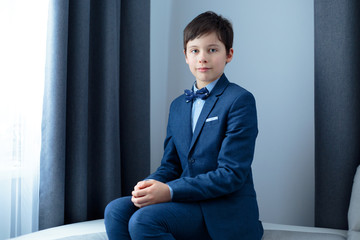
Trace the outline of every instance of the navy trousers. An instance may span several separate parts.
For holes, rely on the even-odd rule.
[[[198,203],[180,203],[170,202],[151,205],[138,209],[140,208],[135,207],[131,201],[131,197],[122,197],[109,203],[105,210],[105,224],[106,230],[109,240],[140,240],[145,239],[168,240],[187,240],[191,239],[204,240],[209,240],[211,239],[207,231],[200,206]]]

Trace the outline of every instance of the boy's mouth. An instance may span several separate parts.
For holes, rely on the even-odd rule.
[[[200,72],[205,72],[211,69],[206,67],[200,67],[202,68],[198,68],[196,69]]]

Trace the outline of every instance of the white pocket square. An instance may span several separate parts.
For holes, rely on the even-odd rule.
[[[218,120],[218,116],[214,116],[216,117],[207,118],[206,121],[206,122],[210,122],[213,121]]]

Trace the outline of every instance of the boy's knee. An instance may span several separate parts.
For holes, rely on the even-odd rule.
[[[163,225],[159,220],[159,216],[153,212],[151,207],[149,205],[148,207],[142,208],[133,214],[129,221],[128,229],[130,234],[133,238],[138,238],[136,237],[140,234],[145,234],[150,233],[154,231],[163,230]]]
[[[129,201],[128,197],[124,197],[122,198],[116,199],[110,202],[106,207],[104,211],[104,216],[105,220],[108,218],[114,218],[116,219],[131,215],[135,209],[135,208]]]
[[[136,232],[141,227],[145,226],[150,223],[151,218],[149,217],[147,212],[142,209],[140,209],[132,215],[129,221],[129,231],[132,232],[130,231]]]
[[[117,200],[118,199],[114,200],[107,204],[107,205],[104,211],[104,217],[108,216],[111,212],[113,212],[116,207],[117,203],[116,205]]]
[[[109,203],[106,207],[104,211],[104,216],[105,224],[109,223],[107,222],[112,220],[110,219],[113,218],[114,209],[114,207],[115,209],[114,204],[115,206],[114,201],[113,201]]]

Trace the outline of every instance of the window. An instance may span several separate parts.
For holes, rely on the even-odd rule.
[[[43,91],[45,71],[46,30],[47,22],[48,0],[29,1],[25,0],[0,0],[0,27],[1,31],[0,46],[0,214],[1,218],[0,225],[0,240],[32,232],[38,230],[38,211],[39,167],[41,136],[41,126]]]

